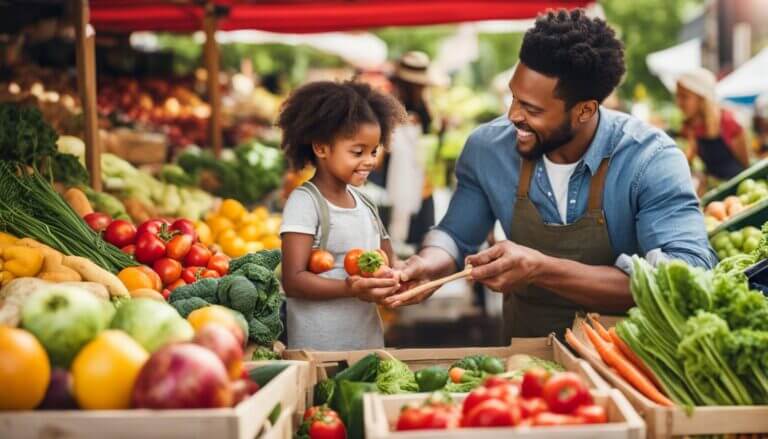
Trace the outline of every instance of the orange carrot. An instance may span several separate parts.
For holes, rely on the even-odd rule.
[[[647,377],[652,381],[657,388],[661,389],[662,387],[655,375],[644,363],[642,359],[619,337],[614,327],[608,330],[610,338],[613,343],[625,357],[641,371]]]
[[[587,317],[589,321],[597,332],[601,337],[601,338],[607,342],[611,342],[612,341],[607,330],[599,321],[599,314],[589,313]]]
[[[595,330],[586,323],[582,322],[582,327],[590,341],[598,352],[605,363],[614,368],[620,376],[630,383],[637,390],[653,401],[664,406],[674,406],[674,403],[661,393],[648,378],[644,375],[629,361],[620,355],[617,349],[611,342],[607,342],[600,337]]]
[[[565,339],[568,344],[575,350],[580,354],[583,355],[588,352],[586,346],[581,342],[569,328],[567,328],[565,334]]]

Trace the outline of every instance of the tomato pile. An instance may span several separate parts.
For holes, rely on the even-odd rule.
[[[113,220],[105,213],[96,212],[85,215],[84,220],[93,230],[102,234],[104,240],[116,246],[126,253],[131,254],[142,266],[125,268],[117,275],[130,291],[144,287],[161,292],[166,299],[176,287],[192,283],[201,278],[216,278],[226,275],[229,270],[229,257],[222,253],[214,253],[205,245],[199,241],[194,222],[187,219],[178,219],[172,222],[161,219],[152,219],[144,222],[137,227],[125,220]]]
[[[497,377],[488,378],[482,386],[469,393],[461,406],[453,403],[446,393],[435,393],[423,403],[416,405],[406,405],[402,410],[396,424],[397,431],[406,430],[502,427],[523,426],[548,426],[608,423],[606,408],[595,404],[587,386],[577,374],[570,372],[563,372],[552,375],[542,369],[533,369],[526,372],[521,382],[511,381]]]

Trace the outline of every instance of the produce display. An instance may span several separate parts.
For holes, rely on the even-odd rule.
[[[746,227],[732,232],[724,231],[718,233],[710,239],[710,243],[717,253],[719,259],[722,260],[728,257],[744,254],[750,254],[758,248],[762,237],[762,232],[758,228],[751,226]]]
[[[243,331],[233,314],[227,313],[228,319],[211,320],[196,326],[179,315],[174,308],[162,302],[139,298],[114,301],[96,295],[75,283],[59,284],[21,277],[4,288],[15,288],[13,295],[27,294],[21,312],[20,327],[0,326],[0,353],[4,366],[0,371],[0,410],[60,409],[81,409],[90,410],[144,408],[165,409],[231,407],[258,390],[257,375],[268,372],[246,373],[243,367]],[[37,283],[20,286],[28,280]],[[10,297],[3,293],[4,303]]]
[[[280,252],[276,250],[253,253],[231,261],[229,267],[229,274],[220,278],[216,277],[203,278],[192,283],[175,288],[168,298],[169,303],[183,316],[192,318],[198,309],[214,305],[219,305],[241,315],[239,320],[246,324],[244,328],[249,340],[260,345],[270,347],[283,331],[283,325],[280,319],[280,310],[283,300],[275,270],[280,263]]]
[[[138,223],[154,217],[163,216],[178,218],[199,219],[213,207],[214,199],[210,194],[198,188],[167,183],[157,179],[148,173],[136,168],[128,162],[112,154],[104,153],[101,157],[102,176],[105,190],[118,195],[122,200],[129,215]]]
[[[520,427],[538,427],[608,423],[607,408],[595,404],[588,388],[577,374],[570,372],[561,372],[551,375],[542,369],[532,369],[525,373],[521,382],[497,377],[488,378],[482,385],[468,394],[461,405],[455,404],[448,393],[442,392],[435,393],[419,404],[406,405],[402,409],[395,425],[396,431],[469,428]]]
[[[750,290],[746,279],[741,272],[721,268],[711,271],[691,267],[679,260],[661,264],[654,269],[642,259],[635,258],[631,282],[632,293],[637,306],[629,311],[629,317],[616,326],[615,337],[608,336],[609,342],[598,334],[593,334],[588,325],[583,326],[602,359],[638,390],[661,404],[667,403],[648,384],[655,379],[660,386],[655,389],[676,404],[686,407],[714,405],[755,405],[768,403],[768,380],[765,375],[768,365],[768,302],[761,292]],[[624,343],[638,366],[631,369],[632,362],[618,356],[616,346]],[[650,376],[638,373],[644,367],[651,372]],[[570,333],[569,341],[578,343]]]
[[[528,370],[546,367],[548,371],[559,371],[564,369],[559,364],[530,356],[519,356],[514,363],[522,368],[507,371],[501,359],[484,355],[469,356],[457,361],[448,368],[436,366],[419,370],[414,373],[405,363],[392,357],[381,359],[377,353],[370,353],[349,367],[336,373],[333,377],[318,383],[314,390],[314,404],[326,404],[332,409],[338,412],[351,438],[362,437],[362,394],[369,392],[392,394],[427,392],[439,390],[451,393],[465,393],[482,385],[487,378],[492,377],[503,379],[520,376]]]
[[[768,180],[763,179],[759,180],[749,179],[742,181],[737,188],[737,194],[727,197],[722,201],[712,201],[704,208],[705,220],[708,230],[712,230],[725,221],[737,214],[747,209],[756,203],[768,198]]]
[[[264,196],[279,187],[282,182],[285,169],[285,161],[281,151],[277,148],[264,145],[254,140],[231,149],[224,150],[220,158],[216,158],[211,151],[192,148],[188,148],[177,160],[179,166],[201,187],[220,197],[235,199],[247,205],[251,205],[263,201]]]
[[[265,249],[270,250],[281,248],[281,241],[279,237],[279,230],[282,220],[281,214],[272,214],[263,206],[257,207],[250,212],[238,201],[234,199],[225,199],[217,210],[207,215],[204,222],[198,223],[198,231],[202,242],[209,244],[214,243],[221,247],[222,251],[231,257],[240,257],[247,253],[254,253]]]

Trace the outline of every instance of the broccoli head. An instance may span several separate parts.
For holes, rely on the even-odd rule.
[[[197,309],[210,305],[211,304],[202,299],[198,297],[189,297],[172,302],[169,304],[176,309],[183,318],[187,318],[189,314]]]
[[[230,260],[230,270],[233,272],[238,270],[243,266],[247,264],[255,264],[264,267],[273,272],[281,262],[281,251],[276,249],[274,250],[263,250],[255,253],[251,253],[236,259]]]

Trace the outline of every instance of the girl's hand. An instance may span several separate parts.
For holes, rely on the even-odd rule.
[[[378,303],[393,294],[401,287],[398,279],[394,274],[390,268],[377,273],[377,277],[365,278],[358,276],[351,276],[346,279],[346,285],[350,295],[364,301]]]

